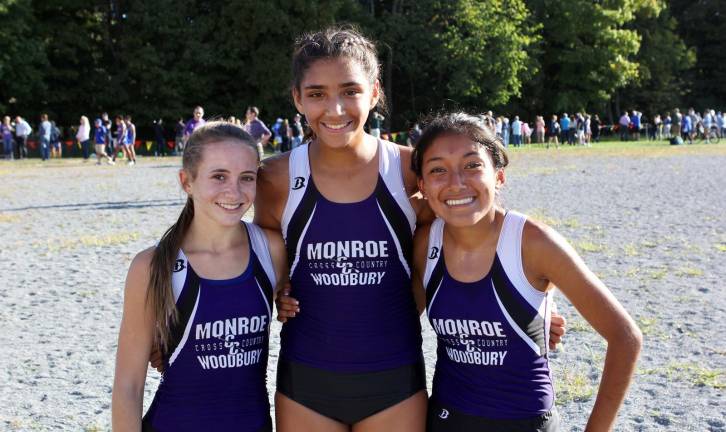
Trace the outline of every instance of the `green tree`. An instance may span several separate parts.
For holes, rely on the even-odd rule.
[[[19,114],[33,121],[37,107],[47,91],[44,79],[48,66],[42,40],[35,31],[37,24],[34,18],[31,0],[0,0],[0,83],[0,112],[6,112],[11,115]]]
[[[107,40],[106,11],[108,2],[81,0],[57,0],[52,2],[38,1],[33,2],[33,11],[35,18],[34,30],[42,40],[44,52],[49,65],[44,71],[44,83],[47,90],[36,96],[40,102],[35,109],[49,112],[62,124],[77,124],[80,114],[93,115],[95,111],[108,104],[114,96],[116,90],[109,87],[109,72],[105,57],[105,49]]]
[[[619,92],[622,108],[632,107],[644,111],[649,115],[680,106],[688,92],[690,84],[685,77],[695,63],[695,51],[688,48],[676,31],[677,23],[671,14],[664,0],[660,0],[660,12],[640,11],[630,27],[642,37],[640,49],[636,58],[638,65],[638,78]]]
[[[384,81],[392,92],[395,125],[400,128],[423,112],[437,109],[445,105],[479,110],[502,105],[512,98],[520,94],[523,83],[535,70],[527,50],[537,41],[536,27],[528,26],[529,13],[522,0],[488,0],[484,1],[464,0],[421,0],[413,2],[400,1],[380,2],[374,10],[377,19],[369,27],[371,33],[377,35],[385,70]]]
[[[602,107],[616,89],[624,87],[638,77],[638,65],[635,57],[638,51],[641,39],[637,32],[625,26],[634,19],[637,12],[644,10],[657,10],[657,0],[611,0],[607,1],[573,0],[566,2],[555,2],[544,0],[526,0],[534,16],[534,23],[542,24],[541,41],[536,50],[540,71],[527,87],[526,93],[533,109],[540,113],[546,110],[559,112],[577,109],[594,109]]]
[[[670,0],[670,6],[674,16],[678,18],[678,32],[684,40],[687,45],[694,48],[696,52],[696,63],[686,76],[692,87],[692,92],[685,102],[699,109],[722,107],[726,102],[726,52],[724,48],[726,44],[726,3],[722,0],[700,0],[696,2],[688,0]]]

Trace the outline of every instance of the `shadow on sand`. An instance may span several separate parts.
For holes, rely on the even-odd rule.
[[[0,212],[17,212],[29,210],[35,210],[54,209],[71,211],[88,210],[106,210],[129,209],[135,209],[151,207],[173,207],[183,205],[185,201],[181,199],[169,199],[167,200],[124,201],[112,202],[73,203],[65,204],[30,206],[14,208],[0,208]]]

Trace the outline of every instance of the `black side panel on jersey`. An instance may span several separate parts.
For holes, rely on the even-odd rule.
[[[519,327],[540,349],[540,356],[545,355],[547,351],[545,344],[545,323],[543,318],[532,308],[527,306],[526,300],[519,295],[516,288],[512,285],[503,268],[498,256],[495,256],[492,272],[493,285],[496,292],[504,307],[511,317]]]
[[[273,309],[273,297],[274,289],[273,285],[274,281],[270,281],[268,276],[259,260],[255,254],[253,254],[254,260],[253,275],[256,280],[260,286],[263,290],[267,303],[269,310],[272,311]]]
[[[309,220],[320,195],[311,177],[309,177],[307,186],[303,197],[295,211],[288,225],[287,232],[286,244],[288,263],[288,267],[291,268],[294,261],[299,241],[302,233]]]
[[[440,251],[439,259],[435,266],[428,283],[426,287],[426,306],[427,310],[428,310],[435,295],[440,286],[442,280],[445,272],[445,262],[443,254],[443,251]]]
[[[185,284],[177,303],[178,322],[171,326],[170,333],[170,341],[168,349],[164,354],[165,361],[168,362],[170,356],[174,352],[181,340],[195,305],[200,286],[199,277],[190,266],[188,266]]]
[[[377,201],[385,216],[395,233],[402,250],[404,258],[409,264],[411,263],[413,243],[413,238],[408,220],[396,201],[390,193],[383,179],[379,173],[375,194]]]

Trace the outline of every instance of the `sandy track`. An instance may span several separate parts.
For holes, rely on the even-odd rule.
[[[637,320],[646,336],[640,367],[615,430],[726,431],[726,406],[724,395],[726,380],[726,298],[724,291],[726,247],[726,146],[599,151],[538,151],[514,153],[503,198],[507,207],[526,212],[558,228],[574,245]],[[134,254],[153,243],[176,217],[184,201],[174,178],[180,159],[145,160],[135,167],[99,167],[77,161],[0,163],[0,269],[6,281],[0,295],[0,430],[110,430],[110,400],[117,334],[122,304],[122,289],[125,273]],[[594,397],[604,353],[604,344],[562,297],[558,296],[559,309],[569,318],[570,326],[565,348],[552,356],[559,407],[567,430],[582,431]],[[435,338],[424,321],[427,370],[430,380],[435,357]],[[279,327],[274,325],[268,384],[273,392]],[[159,374],[148,373],[146,407],[150,402]]]

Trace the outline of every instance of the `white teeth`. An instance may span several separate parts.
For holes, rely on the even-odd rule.
[[[230,204],[222,203],[218,203],[216,204],[223,208],[229,210],[233,210],[238,208],[242,205],[240,204]]]
[[[348,123],[334,124],[332,124],[324,123],[326,127],[336,130],[341,129],[347,126],[350,122],[346,122]]]
[[[462,205],[467,204],[473,202],[474,198],[472,197],[467,197],[469,198],[465,198],[454,200],[447,200],[445,201],[447,205],[451,206]]]

